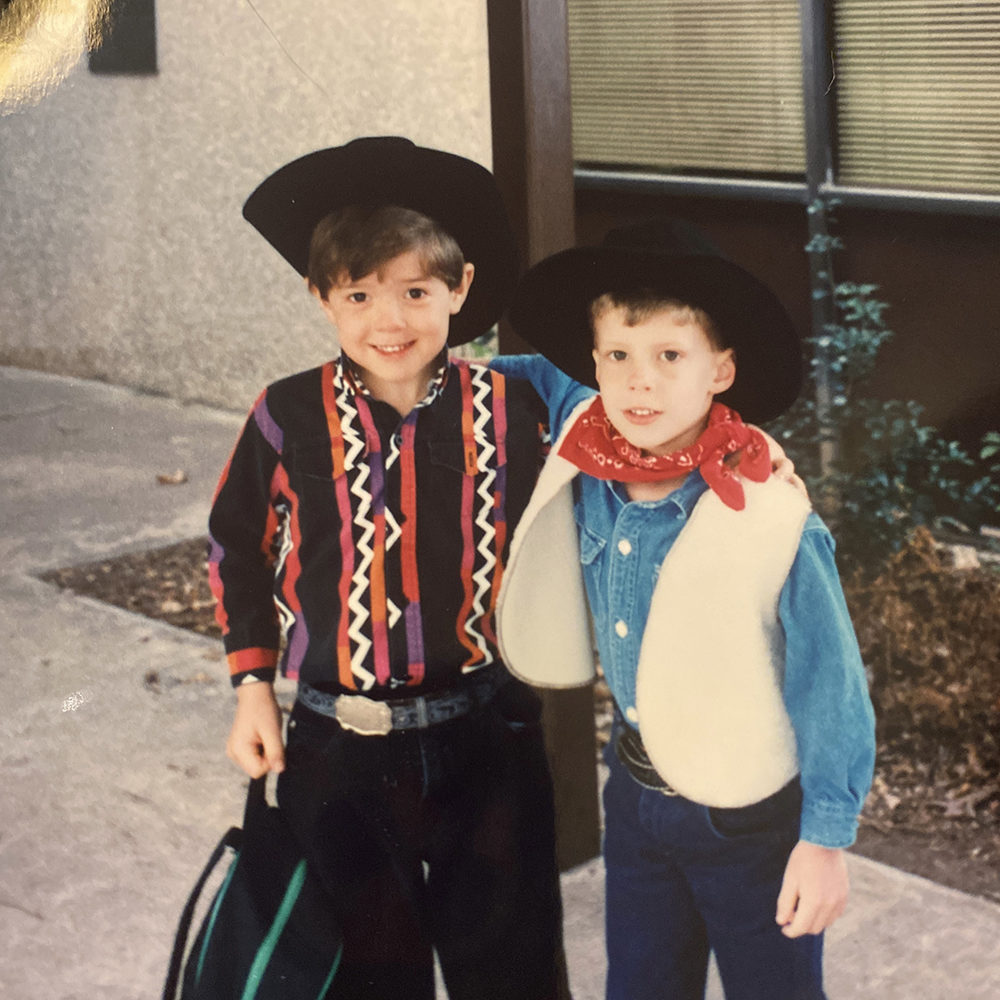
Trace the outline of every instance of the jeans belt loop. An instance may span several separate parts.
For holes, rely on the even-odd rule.
[[[417,728],[425,728],[430,724],[427,703],[425,697],[419,696],[416,700],[417,720]]]

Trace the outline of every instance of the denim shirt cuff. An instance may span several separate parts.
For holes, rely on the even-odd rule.
[[[841,809],[829,804],[815,803],[811,805],[807,803],[803,805],[800,827],[800,839],[825,847],[834,848],[846,848],[852,845],[856,838],[859,817],[854,813],[846,813]]]

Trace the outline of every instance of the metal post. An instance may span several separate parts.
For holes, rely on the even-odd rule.
[[[575,243],[575,219],[569,88],[567,27],[565,0],[487,0],[492,118],[493,169],[517,233],[523,260],[528,264]],[[579,690],[542,692],[547,742],[555,786],[559,863],[563,870],[598,855],[600,846],[593,694],[589,687]],[[501,349],[506,352],[525,350],[525,345],[503,324],[500,333]]]
[[[835,53],[830,44],[825,0],[800,0],[806,157],[808,252],[810,267],[812,334],[817,339],[836,318],[833,292],[835,285],[832,256],[836,243],[828,231],[827,220],[828,204],[824,196],[824,188],[833,183],[833,160],[831,134],[831,99],[836,73]],[[823,347],[817,344],[815,348],[815,371],[817,416],[820,429],[819,458],[821,472],[824,476],[830,472],[837,453],[837,441],[827,437],[832,394],[829,369]]]

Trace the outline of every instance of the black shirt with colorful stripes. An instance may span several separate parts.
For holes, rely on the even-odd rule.
[[[402,697],[455,685],[461,677],[499,660],[492,618],[511,534],[528,501],[543,456],[545,408],[529,384],[463,361],[445,359],[425,399],[406,416],[368,394],[349,362],[344,357],[271,384],[255,403],[220,481],[210,517],[209,571],[234,686],[250,676],[273,680],[280,659],[282,673],[327,691],[361,691],[373,698]]]

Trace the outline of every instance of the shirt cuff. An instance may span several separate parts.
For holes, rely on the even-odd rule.
[[[258,647],[243,649],[227,653],[227,659],[231,681],[234,687],[240,686],[246,678],[251,676],[258,680],[273,682],[276,675],[276,667],[279,655],[278,650]]]
[[[834,848],[846,848],[851,846],[856,839],[858,824],[858,816],[854,814],[845,814],[835,809],[803,805],[800,826],[800,839],[823,847]]]

